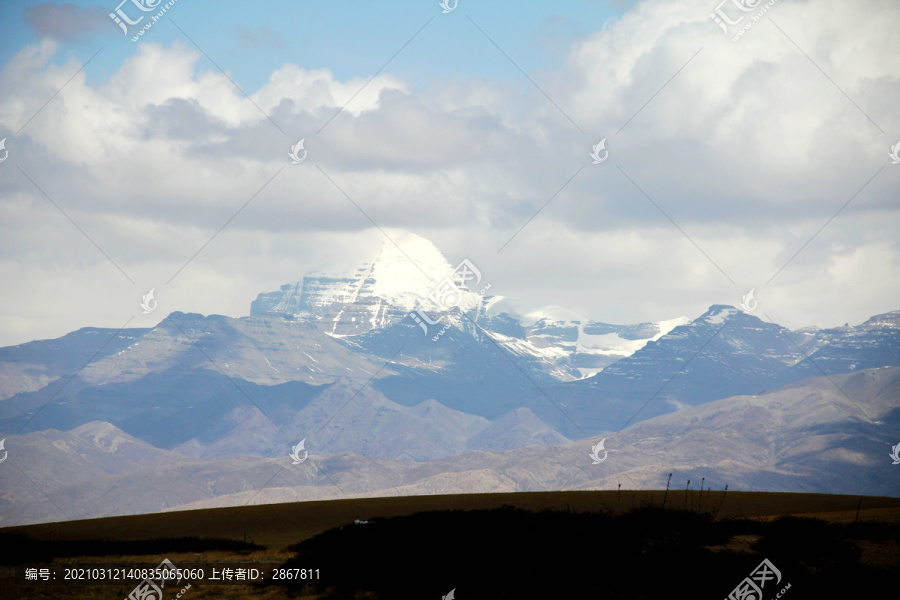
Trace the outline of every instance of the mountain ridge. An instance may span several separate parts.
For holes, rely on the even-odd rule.
[[[350,452],[324,456],[313,450],[302,465],[292,465],[286,451],[280,457],[236,456],[202,460],[155,448],[105,423],[92,422],[69,432],[50,430],[9,437],[7,446],[45,486],[49,499],[12,471],[16,491],[6,495],[0,507],[0,525],[59,520],[61,508],[69,519],[123,514],[348,497],[572,489],[663,489],[670,471],[679,480],[705,478],[707,489],[755,490],[900,496],[887,454],[893,442],[884,427],[865,417],[866,413],[895,430],[900,426],[900,367],[887,367],[794,383],[759,396],[738,396],[710,402],[638,423],[606,439],[607,461],[594,465],[588,453],[598,437],[551,446],[535,444],[504,451],[476,450],[422,462],[363,456]],[[121,440],[115,448],[106,442],[110,439]],[[852,400],[840,390],[851,391]]]

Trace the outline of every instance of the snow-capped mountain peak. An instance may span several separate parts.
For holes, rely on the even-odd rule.
[[[366,278],[359,290],[360,294],[381,298],[392,305],[407,310],[413,310],[447,277],[451,275],[454,268],[431,241],[411,233],[404,233],[393,237],[393,241],[385,240],[377,258],[372,263]]]
[[[453,276],[455,268],[430,240],[408,232],[399,232],[384,240],[372,259],[363,263],[352,273],[309,273],[299,282],[283,285],[279,291],[260,294],[251,306],[251,316],[269,313],[289,315],[300,319],[329,321],[328,332],[340,335],[360,333],[395,322],[424,303],[425,310],[441,312],[442,307],[429,300],[429,296]],[[453,306],[477,307],[480,299],[470,280],[470,289],[460,288],[460,298],[454,298]]]
[[[435,245],[427,239],[408,232],[393,232],[367,260],[351,273],[307,273],[301,281],[282,286],[280,291],[260,294],[251,306],[251,315],[278,314],[317,323],[326,333],[339,337],[390,327],[421,307],[434,318],[443,313],[444,322],[476,334],[453,309],[458,307],[485,328],[495,341],[516,355],[522,354],[542,361],[555,379],[568,380],[591,376],[619,359],[628,356],[687,322],[686,318],[624,326],[595,322],[571,310],[558,306],[549,306],[520,316],[506,297],[479,294],[486,286],[479,273],[463,288],[453,273],[461,268],[450,263]],[[449,303],[441,290],[452,289]],[[466,268],[478,270],[471,263]],[[449,289],[448,281],[457,286]]]

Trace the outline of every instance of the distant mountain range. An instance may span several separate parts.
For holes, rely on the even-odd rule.
[[[47,521],[225,506],[352,497],[572,489],[661,489],[673,472],[672,488],[685,489],[687,480],[720,493],[727,484],[730,489],[900,496],[900,467],[894,467],[888,454],[900,428],[900,366],[811,379],[760,395],[721,399],[644,421],[606,438],[607,460],[595,465],[588,454],[598,437],[549,447],[541,444],[498,452],[478,450],[421,462],[364,456],[350,451],[328,456],[312,452],[307,460],[296,466],[284,451],[280,457],[234,456],[203,460],[153,446],[101,421],[90,422],[67,432],[49,430],[8,437],[8,445],[19,468],[1,465],[0,526]],[[528,409],[520,409],[519,422],[528,421]],[[438,407],[431,403],[420,411],[423,415]]]
[[[893,367],[900,366],[900,310],[876,316],[857,326],[792,331],[729,306],[715,305],[698,317],[628,325],[597,323],[555,306],[518,316],[504,297],[482,293],[487,283],[470,263],[462,276],[428,240],[406,233],[349,274],[314,274],[257,297],[247,318],[171,313],[154,328],[122,330],[84,328],[56,340],[42,340],[0,349],[0,439],[6,437],[10,463],[0,465],[0,516],[19,522],[50,517],[9,464],[14,463],[79,507],[98,491],[139,493],[138,471],[168,490],[161,477],[165,472],[184,485],[147,511],[191,503],[236,501],[253,491],[258,474],[285,457],[290,446],[305,438],[313,463],[338,472],[353,494],[445,491],[534,488],[527,479],[562,486],[566,469],[527,461],[571,451],[577,465],[586,457],[585,440],[601,436],[629,441],[610,453],[610,463],[629,446],[636,466],[617,465],[635,482],[652,486],[681,453],[688,468],[703,464],[711,476],[746,489],[781,489],[790,482],[826,493],[841,488],[827,472],[841,473],[848,456],[863,464],[838,438],[869,446],[886,443],[882,433],[900,407]],[[813,484],[782,446],[776,452],[789,468],[748,458],[713,464],[696,441],[674,451],[680,442],[660,433],[658,422],[695,440],[702,430],[726,431],[756,457],[774,452],[766,443],[793,433],[806,418],[812,428],[790,447],[805,448],[824,426],[836,437],[820,446],[846,449],[803,458],[822,481]],[[746,397],[777,398],[813,386],[821,401],[801,401],[812,413],[775,423],[746,417],[759,412]],[[291,471],[283,494],[340,492]],[[610,480],[578,474],[570,486],[606,485]],[[847,409],[874,394],[869,412]],[[459,310],[436,299],[449,289]],[[852,373],[874,373],[872,383],[863,385]],[[841,398],[849,403],[841,419],[833,413]],[[658,455],[657,469],[645,461],[647,451]],[[713,442],[706,450],[733,455]],[[271,487],[260,497],[274,498]]]

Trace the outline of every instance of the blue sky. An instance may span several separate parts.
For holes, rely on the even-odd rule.
[[[214,2],[180,0],[140,39],[167,45],[187,39],[169,20],[176,22],[206,54],[248,91],[260,88],[272,71],[289,62],[307,69],[328,68],[339,80],[372,75],[428,22],[424,30],[391,62],[390,69],[416,85],[423,85],[431,77],[477,77],[501,81],[520,80],[522,74],[497,52],[467,18],[471,18],[528,74],[557,65],[572,41],[599,29],[625,12],[621,3],[587,0],[546,3],[528,1],[519,3],[461,0],[454,11],[443,15],[436,0],[313,2],[286,1],[261,3],[221,0]],[[39,42],[40,36],[34,25],[38,7],[50,5],[77,7],[86,21],[80,25],[72,21],[55,62],[60,64],[70,57],[86,62],[100,47],[104,49],[86,69],[90,84],[103,83],[138,48],[108,17],[119,1],[104,3],[77,0],[70,2],[44,2],[36,0],[7,0],[0,9],[0,64],[4,64],[22,47]],[[121,9],[134,19],[141,14],[128,2]],[[214,68],[208,62],[200,68]]]

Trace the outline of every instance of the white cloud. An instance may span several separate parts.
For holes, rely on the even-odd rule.
[[[887,151],[899,136],[900,55],[893,51],[892,23],[900,22],[900,5],[890,1],[793,3],[782,0],[738,42],[730,42],[709,19],[707,2],[638,3],[624,17],[572,46],[559,68],[530,75],[565,115],[527,81],[500,83],[478,79],[433,80],[418,90],[392,72],[340,81],[329,71],[284,63],[249,100],[218,71],[201,68],[200,54],[185,46],[144,43],[105,84],[91,86],[82,72],[17,136],[13,135],[79,67],[72,61],[54,65],[59,46],[49,40],[23,50],[0,71],[0,127],[12,157],[0,167],[0,272],[8,283],[1,294],[12,325],[0,335],[0,344],[58,335],[84,325],[119,326],[142,293],[166,280],[257,192],[256,196],[159,297],[165,309],[245,315],[252,296],[298,277],[304,268],[351,263],[376,234],[357,206],[383,228],[409,228],[436,241],[452,261],[467,257],[479,263],[497,293],[518,299],[525,310],[541,304],[568,305],[595,318],[626,323],[695,315],[714,302],[735,303],[752,286],[778,319],[791,326],[859,321],[877,311],[897,309],[898,288],[889,275],[898,263],[897,169],[888,164]],[[133,287],[15,168],[20,167],[137,282]],[[888,165],[766,289],[765,283],[883,165]],[[600,137],[608,137],[609,161],[592,166],[587,154]],[[304,135],[310,157],[300,165],[290,165],[286,152]],[[499,255],[496,251],[545,204],[540,212]],[[66,289],[65,312],[49,289]],[[352,203],[319,171],[318,166],[352,199]],[[769,20],[771,16],[814,64]],[[694,60],[664,85],[699,50]],[[316,134],[345,103],[345,109]]]

